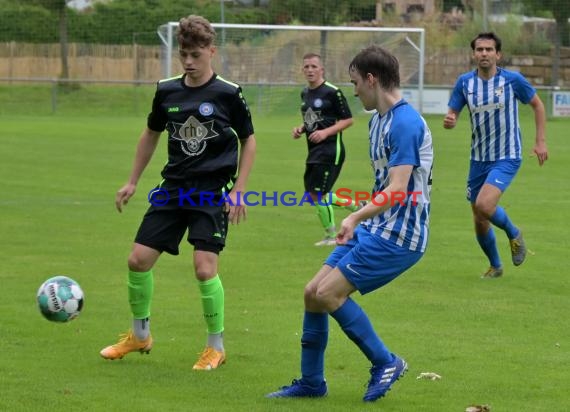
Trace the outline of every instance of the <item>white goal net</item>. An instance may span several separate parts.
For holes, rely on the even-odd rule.
[[[279,106],[291,91],[298,102],[299,87],[306,84],[301,71],[303,54],[310,52],[319,53],[324,61],[326,79],[340,87],[345,86],[350,92],[351,88],[348,75],[348,64],[359,51],[370,44],[378,44],[394,53],[400,61],[401,86],[406,91],[405,96],[421,113],[423,104],[425,31],[421,28],[350,27],[346,26],[292,26],[212,23],[217,33],[218,52],[215,58],[214,65],[216,72],[229,80],[240,84],[244,89],[251,108],[258,111],[269,111]],[[159,27],[157,32],[163,44],[162,61],[163,76],[167,78],[183,72],[178,59],[176,36],[177,22],[170,22]]]

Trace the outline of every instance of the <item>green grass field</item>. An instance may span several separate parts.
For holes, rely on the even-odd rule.
[[[548,137],[551,160],[541,169],[534,158],[525,158],[519,175],[501,202],[517,225],[522,227],[531,253],[522,267],[512,267],[506,237],[499,233],[501,255],[505,263],[505,277],[491,281],[478,278],[488,265],[473,236],[470,207],[464,199],[464,183],[468,165],[468,117],[463,115],[457,130],[443,130],[441,116],[428,117],[434,138],[435,155],[431,236],[426,256],[411,270],[374,294],[356,297],[389,347],[407,360],[411,370],[383,399],[369,406],[361,401],[369,374],[367,360],[332,321],[326,363],[329,397],[317,400],[267,400],[263,395],[299,376],[303,287],[331,250],[312,246],[322,235],[315,212],[309,207],[250,207],[247,222],[230,228],[227,250],[221,254],[220,273],[225,286],[227,364],[213,373],[196,373],[190,369],[205,342],[205,330],[189,247],[183,245],[180,257],[163,256],[156,267],[152,327],[156,345],[149,356],[132,354],[117,362],[103,361],[97,353],[131,326],[126,289],[126,261],[136,229],[147,206],[146,194],[157,181],[165,158],[164,141],[140,183],[138,193],[121,215],[114,210],[114,194],[128,177],[138,135],[145,123],[149,92],[141,93],[141,100],[94,91],[90,98],[60,102],[58,113],[50,115],[48,98],[0,108],[0,173],[5,185],[0,201],[1,264],[0,335],[0,411],[195,411],[337,411],[358,410],[460,412],[472,404],[489,404],[493,411],[567,411],[570,404],[570,355],[568,251],[568,174],[570,151],[567,136],[570,120],[549,120]],[[257,159],[248,190],[301,192],[306,144],[290,139],[290,129],[299,122],[296,106],[276,114],[254,115],[258,145]],[[87,297],[82,315],[69,324],[53,324],[41,318],[34,297],[41,282],[55,274],[68,274],[80,283]],[[359,114],[346,134],[347,160],[337,186],[368,191],[372,185],[367,151],[367,115]],[[530,153],[534,128],[529,109],[522,109],[525,150]],[[435,381],[415,379],[422,372],[437,372],[443,379]],[[14,90],[0,89],[2,100]]]

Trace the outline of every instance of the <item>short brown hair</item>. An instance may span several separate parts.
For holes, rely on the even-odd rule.
[[[319,54],[311,52],[308,52],[310,53],[306,53],[303,57],[303,60],[313,58],[319,58],[317,59],[321,60],[321,56]]]
[[[180,19],[176,35],[180,48],[195,47],[195,46],[202,47],[207,47],[213,45],[216,37],[216,32],[208,20],[201,16],[194,15],[190,15],[181,19]]]
[[[495,43],[495,49],[497,52],[501,52],[502,44],[502,42],[500,38],[493,32],[483,32],[481,33],[480,33],[472,40],[470,44],[473,51],[475,50],[475,45],[476,41],[482,39],[489,40],[493,40]]]
[[[369,73],[379,79],[380,84],[384,89],[389,91],[400,87],[399,63],[396,57],[386,49],[376,45],[371,45],[364,49],[354,57],[349,66],[349,70],[355,70],[364,78]]]

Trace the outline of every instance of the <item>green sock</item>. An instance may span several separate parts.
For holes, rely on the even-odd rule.
[[[335,228],[334,211],[332,205],[321,205],[315,202],[316,211],[317,209],[317,214],[323,227],[328,233],[335,233]]]
[[[344,208],[353,212],[357,210],[358,209],[358,205],[353,202],[355,201],[351,200],[350,199],[350,204],[348,199],[344,198],[340,198],[333,192],[331,192],[327,198],[330,196],[331,201],[333,206],[338,207]]]
[[[150,310],[154,287],[153,272],[150,270],[146,272],[141,272],[129,271],[128,276],[128,297],[134,319],[145,319],[150,317]]]
[[[199,288],[201,293],[201,297],[203,310],[203,315],[207,325],[207,330],[209,334],[220,334],[224,329],[224,290],[220,279],[218,275],[213,278],[199,283]]]

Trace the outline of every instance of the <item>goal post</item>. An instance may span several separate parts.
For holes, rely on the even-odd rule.
[[[307,51],[321,54],[325,69],[325,78],[338,86],[351,86],[348,80],[348,64],[360,50],[371,44],[377,44],[389,50],[398,58],[400,65],[401,87],[407,100],[422,113],[423,105],[425,48],[425,30],[421,28],[405,28],[334,26],[273,25],[253,24],[211,23],[217,33],[216,44],[219,52],[215,54],[214,65],[216,72],[231,81],[238,83],[244,87],[251,86],[263,91],[258,97],[260,105],[266,109],[274,102],[269,101],[277,91],[294,87],[298,98],[298,88],[306,83],[301,71],[302,57]],[[157,32],[162,44],[162,76],[166,78],[183,72],[177,57],[176,31],[179,22],[169,22],[158,27]],[[273,99],[278,102],[282,97]]]

